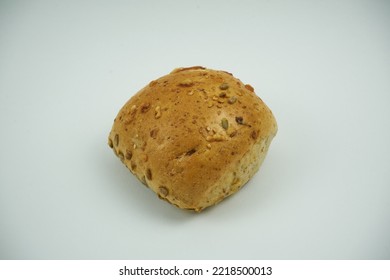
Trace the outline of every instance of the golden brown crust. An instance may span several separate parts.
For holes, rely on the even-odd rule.
[[[130,99],[118,113],[109,136],[109,144],[128,169],[162,198],[181,208],[199,211],[216,203],[235,192],[250,179],[259,167],[277,130],[276,121],[271,111],[254,92],[253,87],[244,84],[227,72],[208,69],[200,66],[176,69],[169,74],[151,82]]]

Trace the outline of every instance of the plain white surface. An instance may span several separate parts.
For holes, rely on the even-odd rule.
[[[0,1],[0,259],[329,259],[390,259],[390,79],[390,3],[385,1],[223,1]],[[159,199],[132,176],[107,146],[107,137],[118,110],[131,96],[150,81],[169,72],[175,67],[199,65],[231,72],[245,83],[250,83],[275,114],[279,127],[279,132],[259,173],[239,192],[219,205],[199,214],[182,211]]]

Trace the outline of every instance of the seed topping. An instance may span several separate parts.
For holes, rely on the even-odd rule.
[[[169,193],[168,189],[164,186],[160,186],[159,189],[160,194],[165,197],[169,194]]]
[[[158,82],[154,80],[150,82],[149,85],[151,87],[155,86],[157,83]]]
[[[146,171],[146,177],[149,181],[152,180],[152,173],[150,168],[149,167]]]
[[[158,132],[159,129],[157,128],[155,128],[151,130],[150,133],[150,137],[153,137],[151,138],[156,139]]]
[[[124,161],[124,155],[122,151],[119,151],[118,153],[118,157],[119,157],[121,161]]]
[[[246,83],[245,88],[252,92],[254,92],[254,89],[251,85],[247,84]]]
[[[252,139],[256,140],[258,136],[258,135],[257,131],[253,130],[255,131],[252,131],[251,135]]]
[[[114,142],[115,146],[118,146],[119,144],[119,136],[117,133],[114,138]]]
[[[127,150],[126,153],[125,157],[127,160],[131,160],[132,156],[132,152],[129,150]]]
[[[192,86],[194,84],[192,80],[190,79],[185,79],[179,83],[179,86],[188,87]]]
[[[161,110],[160,106],[156,106],[155,109],[155,118],[157,119],[161,117]]]
[[[219,89],[223,90],[227,90],[229,87],[230,86],[226,83],[222,83],[219,87]]]
[[[223,129],[227,130],[229,126],[228,120],[225,118],[224,117],[221,121],[221,125]]]
[[[235,118],[235,119],[237,123],[242,125],[243,123],[243,117],[239,116]]]
[[[150,108],[150,103],[144,103],[141,107],[141,111],[142,113],[146,113]]]
[[[235,96],[233,96],[229,98],[228,101],[229,104],[233,104],[237,101],[237,97]]]
[[[211,142],[218,142],[225,141],[226,139],[226,137],[221,134],[215,134],[211,136],[210,135],[206,137],[206,141]]]

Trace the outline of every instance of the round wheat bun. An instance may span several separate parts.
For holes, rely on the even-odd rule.
[[[236,192],[256,173],[264,159],[270,144],[277,131],[277,123],[271,111],[255,93],[253,87],[243,83],[228,72],[208,69],[198,66],[184,68],[177,68],[169,74],[151,82],[132,97],[122,108],[115,119],[108,141],[115,154],[138,179],[152,190],[161,198],[180,208],[194,210],[198,212],[217,203]]]

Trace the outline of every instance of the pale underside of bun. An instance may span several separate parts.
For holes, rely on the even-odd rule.
[[[132,173],[161,198],[180,208],[200,211],[219,202],[239,190],[258,170],[265,157],[271,142],[277,131],[276,121],[271,111],[255,93],[253,87],[244,84],[228,72],[212,70],[199,66],[176,69],[169,74],[151,82],[132,97],[122,108],[115,119],[108,141],[110,147]]]

